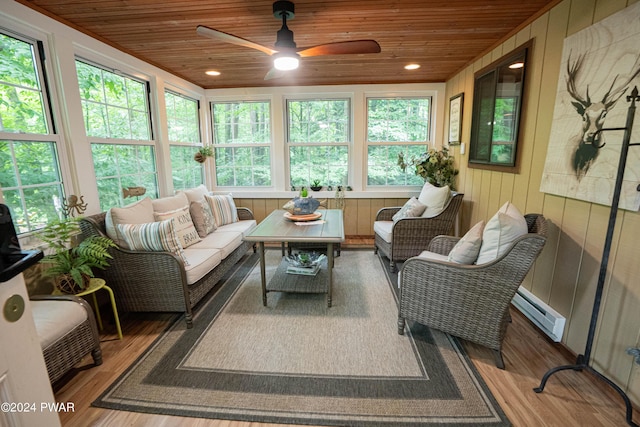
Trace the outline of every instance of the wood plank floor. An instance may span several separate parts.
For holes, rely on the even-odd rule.
[[[490,389],[514,426],[577,426],[610,427],[626,425],[624,406],[621,397],[587,372],[562,371],[551,377],[543,393],[537,395],[532,389],[538,386],[541,378],[548,369],[556,366],[574,363],[574,359],[562,348],[549,340],[516,310],[512,309],[513,323],[509,326],[503,352],[506,369],[501,371],[495,367],[491,352],[479,346],[469,343],[464,343],[465,348]],[[155,426],[261,427],[289,425],[264,424],[251,422],[189,418],[118,411],[96,408],[89,406],[169,325],[174,316],[169,314],[124,314],[121,319],[124,339],[118,341],[114,326],[107,324],[101,337],[104,363],[95,368],[89,355],[76,368],[53,387],[58,402],[74,402],[75,412],[61,413],[60,418],[63,426]],[[634,410],[633,419],[640,422],[640,411]]]

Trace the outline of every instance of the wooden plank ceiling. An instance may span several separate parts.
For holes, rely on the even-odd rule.
[[[443,82],[518,28],[560,1],[558,0],[330,0],[295,0],[295,18],[288,22],[298,48],[333,42],[373,38],[380,44],[382,53],[322,56],[302,58],[300,67],[282,78],[263,80],[272,65],[272,58],[257,50],[213,40],[196,34],[196,26],[203,25],[238,36],[256,43],[272,47],[281,23],[272,13],[272,0],[16,0],[21,3],[204,88],[222,88],[301,85]],[[422,65],[418,70],[408,71],[403,68],[408,62]],[[204,73],[208,70],[218,70],[222,75],[213,78]]]

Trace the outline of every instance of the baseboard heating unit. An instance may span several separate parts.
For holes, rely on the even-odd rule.
[[[557,312],[526,289],[521,286],[512,300],[513,305],[536,325],[546,334],[556,342],[560,342],[562,337],[566,320],[565,317]]]

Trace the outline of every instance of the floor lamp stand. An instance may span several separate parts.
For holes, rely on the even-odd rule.
[[[626,393],[618,386],[605,376],[598,372],[589,365],[592,347],[598,319],[610,252],[616,220],[622,184],[627,158],[628,150],[630,146],[640,145],[640,143],[630,144],[631,133],[636,109],[635,102],[640,100],[637,87],[633,88],[630,96],[626,97],[627,102],[631,102],[627,115],[626,126],[622,128],[614,128],[602,129],[597,132],[625,130],[624,134],[611,208],[596,291],[588,335],[584,353],[578,356],[575,364],[555,367],[548,371],[543,377],[539,387],[533,389],[537,393],[541,393],[544,389],[546,383],[551,376],[559,371],[570,370],[580,371],[585,370],[590,372],[610,386],[622,397],[626,406],[626,421],[631,426],[639,427],[632,419],[632,405]],[[604,143],[594,148],[603,148]],[[637,189],[640,191],[640,184]]]

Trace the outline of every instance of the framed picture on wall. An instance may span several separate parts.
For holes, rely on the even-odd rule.
[[[456,145],[461,143],[462,112],[463,106],[464,93],[460,93],[450,98],[449,119],[449,136],[448,140],[450,145]]]

